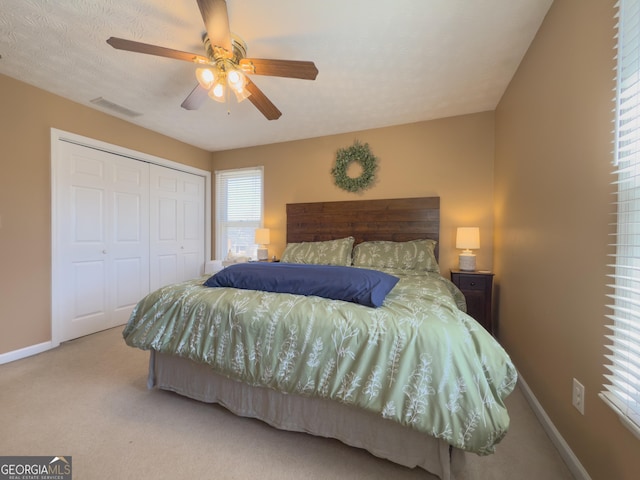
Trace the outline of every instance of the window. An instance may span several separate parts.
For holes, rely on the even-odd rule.
[[[216,171],[216,258],[223,259],[227,257],[229,250],[235,255],[256,258],[255,229],[262,227],[263,217],[263,167]]]
[[[615,137],[615,149],[614,163],[616,170],[617,200],[616,233],[613,280],[610,309],[612,313],[607,316],[610,320],[608,340],[605,390],[599,395],[619,416],[622,422],[640,439],[640,0],[620,0],[619,5]]]

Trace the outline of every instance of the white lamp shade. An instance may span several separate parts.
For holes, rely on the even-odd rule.
[[[270,243],[270,234],[269,229],[265,228],[260,228],[255,230],[255,243],[259,245],[257,252],[257,257],[259,261],[264,261],[268,259],[268,250],[266,246]]]
[[[270,242],[270,232],[268,228],[260,228],[255,230],[255,243],[259,245],[268,245]]]
[[[465,250],[459,255],[459,269],[465,271],[474,271],[476,267],[476,257],[471,251],[471,249],[477,249],[480,247],[479,232],[479,227],[457,227],[456,244],[456,248]]]
[[[480,249],[480,242],[479,227],[457,227],[456,244],[456,248],[461,249]]]

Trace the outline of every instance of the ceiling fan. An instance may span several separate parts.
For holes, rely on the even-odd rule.
[[[247,49],[245,43],[230,31],[226,0],[197,0],[204,23],[206,32],[203,37],[206,56],[110,36],[106,43],[117,49],[192,62],[202,66],[195,71],[198,83],[181,105],[186,110],[197,110],[204,102],[208,96],[219,102],[225,102],[230,90],[234,94],[239,102],[247,98],[268,120],[278,119],[282,113],[249,78],[246,74],[273,76],[312,80],[316,78],[318,71],[314,63],[309,61],[303,61],[245,58]]]

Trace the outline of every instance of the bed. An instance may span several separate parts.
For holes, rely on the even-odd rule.
[[[256,277],[254,268],[279,272],[304,278],[321,269],[334,276],[328,283],[344,294],[355,284],[392,281],[381,299],[373,295],[334,299],[284,290],[233,283],[240,272],[229,267],[215,276],[164,287],[140,300],[122,334],[128,345],[150,351],[148,386],[168,390],[205,402],[218,403],[238,415],[257,418],[281,429],[330,437],[407,467],[420,467],[444,480],[466,477],[463,466],[466,453],[490,455],[507,432],[509,419],[503,400],[515,387],[517,374],[507,354],[486,330],[465,313],[464,296],[438,271],[439,197],[287,204],[287,245],[280,264],[246,265],[251,274],[241,279]],[[351,282],[345,275],[351,271],[365,277]]]

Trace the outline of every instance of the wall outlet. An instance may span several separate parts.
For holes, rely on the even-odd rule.
[[[584,416],[585,396],[585,389],[583,385],[578,381],[574,377],[573,381],[572,400],[573,406]]]

